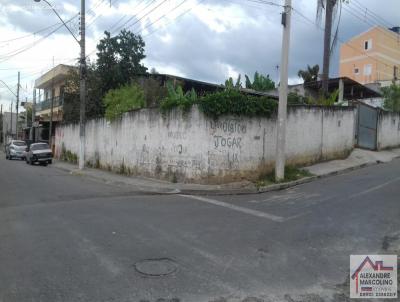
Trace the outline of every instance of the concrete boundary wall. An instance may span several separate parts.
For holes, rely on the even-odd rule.
[[[377,149],[379,150],[397,147],[400,147],[400,113],[395,113],[379,110],[378,114],[377,141]]]
[[[140,175],[181,182],[216,183],[235,181],[246,179],[256,179],[261,175],[271,171],[274,165],[276,142],[276,117],[266,118],[254,118],[231,116],[224,116],[215,120],[207,117],[195,106],[187,114],[175,109],[164,116],[156,109],[143,109],[127,113],[120,119],[111,123],[103,119],[89,120],[86,125],[86,162],[92,166],[129,174]],[[288,164],[305,165],[319,161],[348,156],[354,145],[355,108],[342,107],[293,106],[288,109],[286,157]],[[60,158],[64,154],[79,154],[79,124],[68,124],[56,128],[56,157]]]

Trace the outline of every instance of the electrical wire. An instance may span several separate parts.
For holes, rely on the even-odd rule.
[[[42,42],[47,38],[60,29],[65,25],[62,24],[49,33],[42,37],[38,40],[34,42],[29,45],[14,51],[6,55],[5,58],[0,59],[0,63],[2,63],[9,60],[10,59],[21,53],[31,49],[32,48]],[[75,18],[77,16],[74,16],[74,17],[65,22],[67,24]]]
[[[356,51],[374,60],[375,61],[380,63],[388,67],[392,68],[393,66],[386,63],[382,61],[363,52],[350,44],[349,43],[342,40],[341,40],[338,35],[337,40],[346,45]],[[292,11],[296,13],[304,19],[313,25],[314,25],[320,30],[324,32],[324,28],[322,27],[318,24],[307,17],[298,10],[296,9],[292,6]]]
[[[380,20],[380,21],[374,23],[378,24],[383,21],[383,23],[385,23],[387,24],[383,26],[386,27],[395,27],[395,25],[391,23],[384,18],[374,12],[367,7],[363,5],[357,0],[351,0],[351,3],[349,4],[353,4],[363,11],[365,11],[365,15],[369,14],[370,16],[375,17],[375,22],[376,20]],[[387,26],[388,25],[390,26]]]
[[[183,12],[182,13],[171,20],[163,27],[166,27],[170,25],[170,24],[176,21],[188,13],[201,4],[206,0],[202,0],[198,2],[197,1],[196,5],[192,6]],[[144,35],[143,38],[147,37],[153,34],[159,30],[161,28],[158,28],[153,31],[148,33],[149,34]],[[143,30],[146,29],[145,27]],[[138,31],[137,35],[139,33]]]

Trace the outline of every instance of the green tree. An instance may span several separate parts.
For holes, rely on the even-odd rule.
[[[240,89],[242,86],[241,80],[241,76],[240,73],[235,83],[234,82],[233,78],[231,77],[225,81],[225,87],[228,89]]]
[[[145,99],[143,90],[136,84],[130,85],[125,85],[119,88],[109,90],[103,99],[105,107],[105,116],[107,120],[112,121],[122,116],[126,112],[137,109],[143,108],[145,104]]]
[[[104,116],[104,105],[102,100],[104,96],[101,87],[101,82],[96,65],[92,63],[87,65],[86,82],[87,93],[86,98],[86,109],[85,111],[87,119],[95,118]],[[63,121],[67,123],[79,121],[80,113],[79,77],[78,68],[71,70],[67,78],[65,87],[63,111]]]
[[[265,76],[261,74],[260,74],[256,71],[254,75],[254,78],[252,83],[251,81],[247,75],[245,75],[246,81],[246,88],[252,89],[258,91],[267,91],[271,90],[275,88],[275,82],[271,80],[269,74]]]
[[[146,57],[144,51],[145,43],[140,35],[136,35],[130,31],[124,29],[117,36],[111,37],[110,32],[105,31],[105,37],[101,39],[97,47],[97,70],[101,86],[100,87],[104,95],[109,89],[115,89],[123,85],[130,83],[133,78],[137,75],[147,73],[147,68],[140,62]]]
[[[384,97],[384,103],[383,108],[386,110],[394,112],[400,112],[400,85],[396,85],[394,83],[387,87],[384,87],[381,89]]]
[[[298,72],[298,76],[302,78],[305,84],[306,83],[316,81],[318,80],[319,69],[319,65],[317,64],[311,67],[308,64],[306,70],[299,70]]]

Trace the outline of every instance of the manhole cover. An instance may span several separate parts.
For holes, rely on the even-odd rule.
[[[135,270],[140,273],[147,276],[165,276],[174,273],[177,269],[177,264],[174,260],[167,258],[157,258],[155,259],[148,259],[142,260],[134,264]]]

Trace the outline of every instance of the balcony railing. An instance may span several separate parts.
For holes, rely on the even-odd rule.
[[[51,98],[35,104],[37,105],[35,105],[36,112],[38,112],[46,110],[51,109],[52,100]],[[62,96],[58,96],[53,98],[53,108],[60,106],[62,106],[64,102],[64,97]]]

